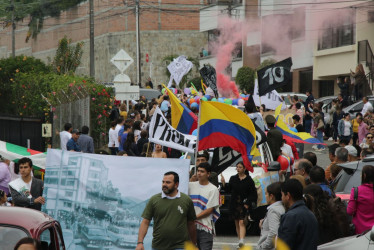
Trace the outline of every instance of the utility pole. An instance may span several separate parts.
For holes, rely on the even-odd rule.
[[[228,15],[231,19],[232,13],[232,1],[234,0],[229,0],[228,3]]]
[[[136,37],[136,46],[137,52],[136,50],[137,57],[136,61],[137,71],[137,83],[139,86],[140,88],[141,84],[141,76],[140,59],[140,37],[139,20],[139,0],[136,0]]]
[[[94,40],[95,39],[94,34],[94,5],[93,0],[89,0],[89,4],[90,12],[89,10],[90,32],[90,77],[94,78],[95,76],[95,65]]]
[[[12,29],[12,57],[15,58],[15,27],[16,29],[15,22],[15,17],[14,13],[15,11],[14,0],[11,0],[12,16],[11,15]]]

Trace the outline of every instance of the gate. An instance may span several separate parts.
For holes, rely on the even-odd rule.
[[[44,118],[27,117],[17,116],[4,115],[0,115],[0,140],[14,144],[24,147],[28,147],[28,139],[30,142],[30,147],[31,149],[44,152],[45,150],[45,141],[42,135],[42,125]]]

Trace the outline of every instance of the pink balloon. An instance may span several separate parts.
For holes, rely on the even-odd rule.
[[[238,102],[238,106],[242,106],[240,107],[244,106],[245,102],[243,99],[239,99]]]

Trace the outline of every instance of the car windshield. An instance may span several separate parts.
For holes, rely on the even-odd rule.
[[[0,226],[0,235],[1,249],[4,250],[13,250],[17,242],[21,239],[28,236],[26,232],[18,228],[3,226],[4,225]]]
[[[105,233],[105,231],[101,229],[89,229],[89,235],[96,236],[106,236]]]

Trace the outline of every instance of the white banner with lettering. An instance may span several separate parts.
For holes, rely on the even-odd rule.
[[[263,96],[261,96],[261,103],[260,100],[258,86],[258,81],[256,78],[255,82],[253,98],[256,106],[260,106],[260,105],[264,104],[266,109],[274,110],[278,107],[280,103],[283,103],[282,107],[282,111],[284,109],[286,109],[286,105],[284,101],[283,101],[281,97],[276,90],[274,90],[268,93]]]
[[[185,75],[191,70],[193,66],[192,62],[188,61],[186,57],[182,55],[172,61],[167,67],[170,73],[171,74],[169,83],[168,84],[168,88],[170,88],[172,84],[172,80],[174,79],[174,80],[178,86],[184,75]]]
[[[175,129],[169,124],[159,108],[157,107],[150,123],[149,136],[150,141],[160,145],[176,149],[185,152],[194,153],[196,145],[196,141],[197,137],[193,135],[187,135],[182,133]]]
[[[49,149],[47,155],[43,197],[47,200],[41,210],[59,221],[62,228],[65,244],[67,250],[76,250],[84,248],[113,249],[135,249],[137,245],[138,231],[142,219],[141,215],[150,197],[162,191],[162,181],[164,173],[171,171],[178,173],[180,179],[179,190],[184,193],[188,193],[190,159],[170,159],[105,155],[97,154],[90,154]],[[151,249],[153,225],[151,224],[144,242],[144,249]]]

